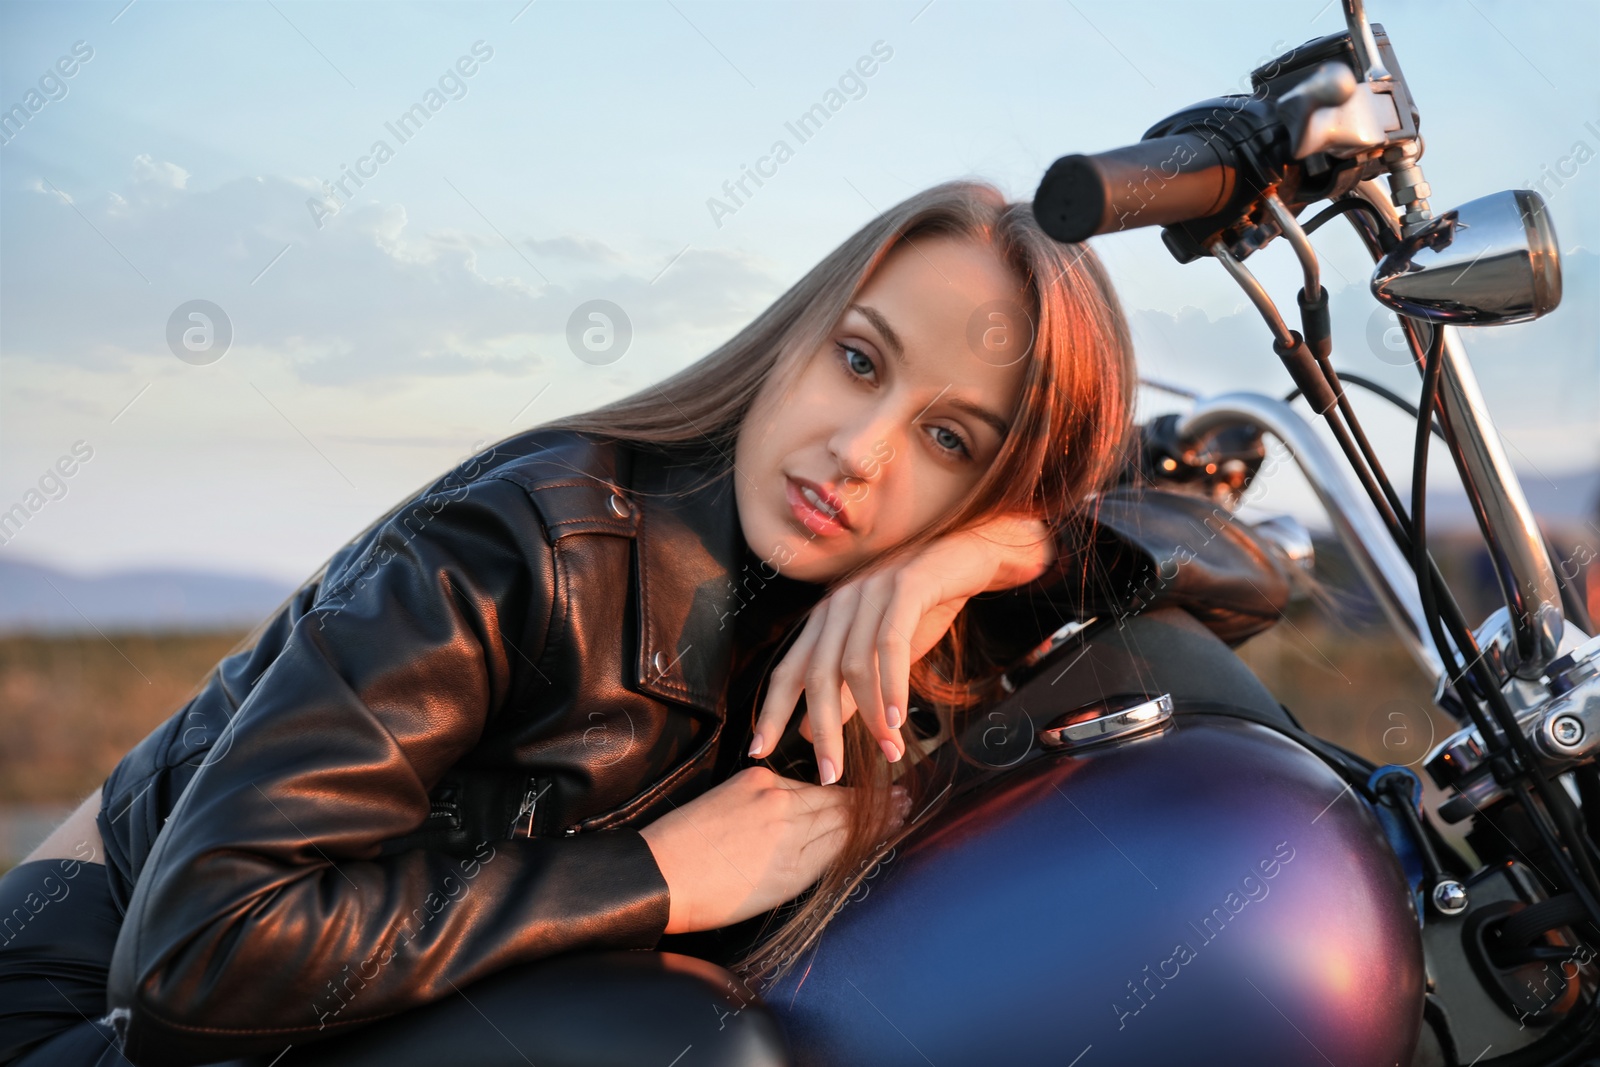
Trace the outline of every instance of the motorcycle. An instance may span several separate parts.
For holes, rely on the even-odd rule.
[[[1179,262],[1217,261],[1258,310],[1291,381],[1333,433],[1337,454],[1284,399],[1241,392],[1199,399],[1188,413],[1143,428],[1149,490],[1232,502],[1260,467],[1264,437],[1276,438],[1300,467],[1399,640],[1435,685],[1434,703],[1460,727],[1422,761],[1446,800],[1427,809],[1411,766],[1380,766],[1302,729],[1228,646],[1187,612],[1141,596],[1065,627],[1007,675],[1007,696],[950,741],[968,758],[945,807],[866,872],[803,963],[760,994],[784,1025],[798,1064],[1123,1064],[1600,1065],[1600,769],[1600,650],[1581,602],[1558,575],[1462,351],[1457,328],[1529,321],[1554,309],[1562,296],[1559,251],[1545,204],[1535,191],[1507,190],[1434,215],[1422,169],[1418,110],[1384,27],[1367,20],[1363,0],[1342,0],[1347,29],[1294,48],[1251,73],[1252,92],[1207,100],[1165,118],[1125,149],[1058,158],[1040,182],[1033,210],[1049,236],[1064,242],[1153,225]],[[1375,261],[1371,294],[1395,313],[1422,380],[1418,403],[1388,394],[1417,420],[1409,500],[1395,492],[1343,389],[1362,380],[1334,372],[1328,299],[1310,234],[1336,218],[1351,225]],[[1506,604],[1472,629],[1426,548],[1426,460],[1435,436],[1455,461]],[[1245,261],[1278,237],[1290,244],[1302,274],[1295,330]],[[1304,564],[1304,532],[1279,522],[1254,532]],[[1160,586],[1189,563],[1175,548],[1146,579]],[[1466,827],[1472,859],[1445,839],[1440,824]],[[1238,523],[1227,506],[1198,512]]]

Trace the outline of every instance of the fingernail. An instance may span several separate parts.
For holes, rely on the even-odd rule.
[[[911,803],[909,795],[903,788],[896,786],[893,790],[894,811],[898,819],[902,821],[909,815]]]
[[[748,752],[748,756],[755,757],[759,756],[762,745],[762,739],[758,733],[754,738]]]
[[[890,739],[885,738],[880,740],[880,745],[889,763],[897,762],[900,759],[902,754],[898,746]]]
[[[820,784],[825,785],[832,784],[838,780],[838,775],[835,769],[834,762],[829,758],[825,757],[820,759]]]
[[[903,721],[900,709],[895,705],[890,704],[886,709],[886,721],[889,726],[897,729],[902,725]]]

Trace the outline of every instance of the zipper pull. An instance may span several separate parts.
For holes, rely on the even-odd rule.
[[[549,782],[542,789],[536,788],[538,784],[537,779],[530,779],[514,821],[512,829],[513,836],[533,837],[534,833],[536,809],[538,800],[549,787]]]

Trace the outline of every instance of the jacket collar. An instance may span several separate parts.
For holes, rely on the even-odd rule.
[[[745,553],[736,505],[733,474],[716,454],[632,448],[630,499],[637,516],[636,555],[636,589],[639,626],[636,662],[638,689],[650,695],[685,703],[711,717],[722,718],[732,661],[734,628],[728,622],[740,605],[734,573]]]

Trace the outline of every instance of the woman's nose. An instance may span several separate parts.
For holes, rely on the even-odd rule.
[[[886,456],[893,454],[894,419],[875,413],[874,417],[865,417],[840,426],[833,436],[830,446],[839,468],[841,478],[867,482],[876,481],[882,473]]]

